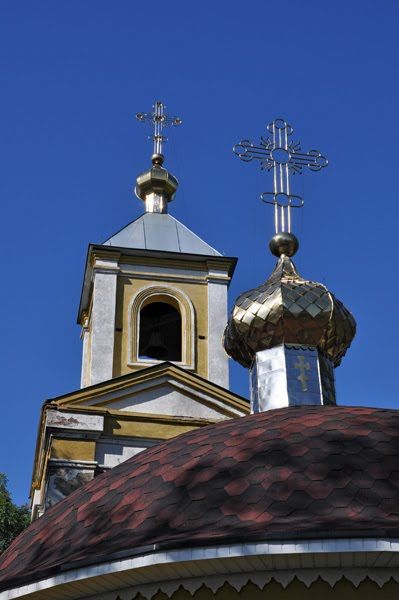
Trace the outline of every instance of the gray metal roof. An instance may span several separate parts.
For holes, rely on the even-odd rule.
[[[210,246],[185,226],[169,214],[155,213],[145,213],[105,241],[103,245],[140,249],[156,250],[183,253],[222,256],[219,252]]]

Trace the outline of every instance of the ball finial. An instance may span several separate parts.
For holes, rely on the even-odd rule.
[[[162,166],[163,162],[164,162],[164,158],[163,154],[158,153],[154,153],[151,158],[153,166],[154,165],[158,165]]]
[[[294,234],[287,232],[281,232],[274,235],[272,239],[270,240],[269,245],[270,250],[274,256],[279,257],[283,255],[290,257],[294,256],[297,251],[299,247],[299,242],[297,238]]]

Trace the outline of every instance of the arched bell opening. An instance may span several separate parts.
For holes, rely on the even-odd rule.
[[[178,306],[168,302],[158,301],[150,301],[141,308],[139,315],[139,359],[149,359],[163,361],[167,361],[182,362],[182,319]]]
[[[180,290],[173,287],[149,286],[140,290],[132,297],[129,307],[129,355],[128,366],[133,367],[141,367],[165,361],[173,362],[185,368],[195,369],[195,313],[191,300]]]

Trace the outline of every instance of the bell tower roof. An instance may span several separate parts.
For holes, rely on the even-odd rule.
[[[186,254],[195,254],[211,256],[222,256],[219,252],[209,245],[184,225],[168,213],[155,213],[147,212],[142,215],[117,232],[104,242],[103,245],[148,250],[165,251]]]
[[[228,357],[224,351],[221,341],[227,317],[227,292],[236,262],[236,258],[224,256],[168,213],[168,203],[172,200],[177,187],[177,179],[163,167],[164,158],[162,151],[166,139],[162,132],[166,126],[178,126],[181,122],[180,118],[167,116],[163,102],[154,103],[153,112],[136,114],[139,121],[149,124],[154,128],[152,167],[137,177],[135,191],[146,211],[100,244],[90,244],[87,258],[78,317],[78,322],[82,325],[83,352],[81,386],[86,387],[147,368],[165,361],[169,361],[223,387],[228,388]]]

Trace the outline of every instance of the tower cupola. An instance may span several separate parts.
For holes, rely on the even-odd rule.
[[[154,133],[151,137],[154,143],[154,152],[152,158],[152,167],[139,175],[136,181],[135,192],[137,197],[145,202],[145,208],[146,212],[155,213],[166,213],[168,204],[173,198],[178,186],[178,179],[163,167],[164,160],[164,156],[162,152],[163,143],[167,141],[166,137],[162,135],[163,128],[169,126],[179,126],[183,121],[178,117],[170,117],[164,113],[165,106],[162,102],[158,101],[154,104],[152,113],[138,113],[136,116],[138,120],[152,124],[154,128]]]
[[[167,205],[173,198],[178,186],[178,180],[162,166],[164,160],[162,155],[153,155],[152,159],[153,165],[150,169],[142,173],[137,177],[135,189],[136,196],[145,202],[145,208],[146,212],[158,212],[163,213],[167,212]]]

